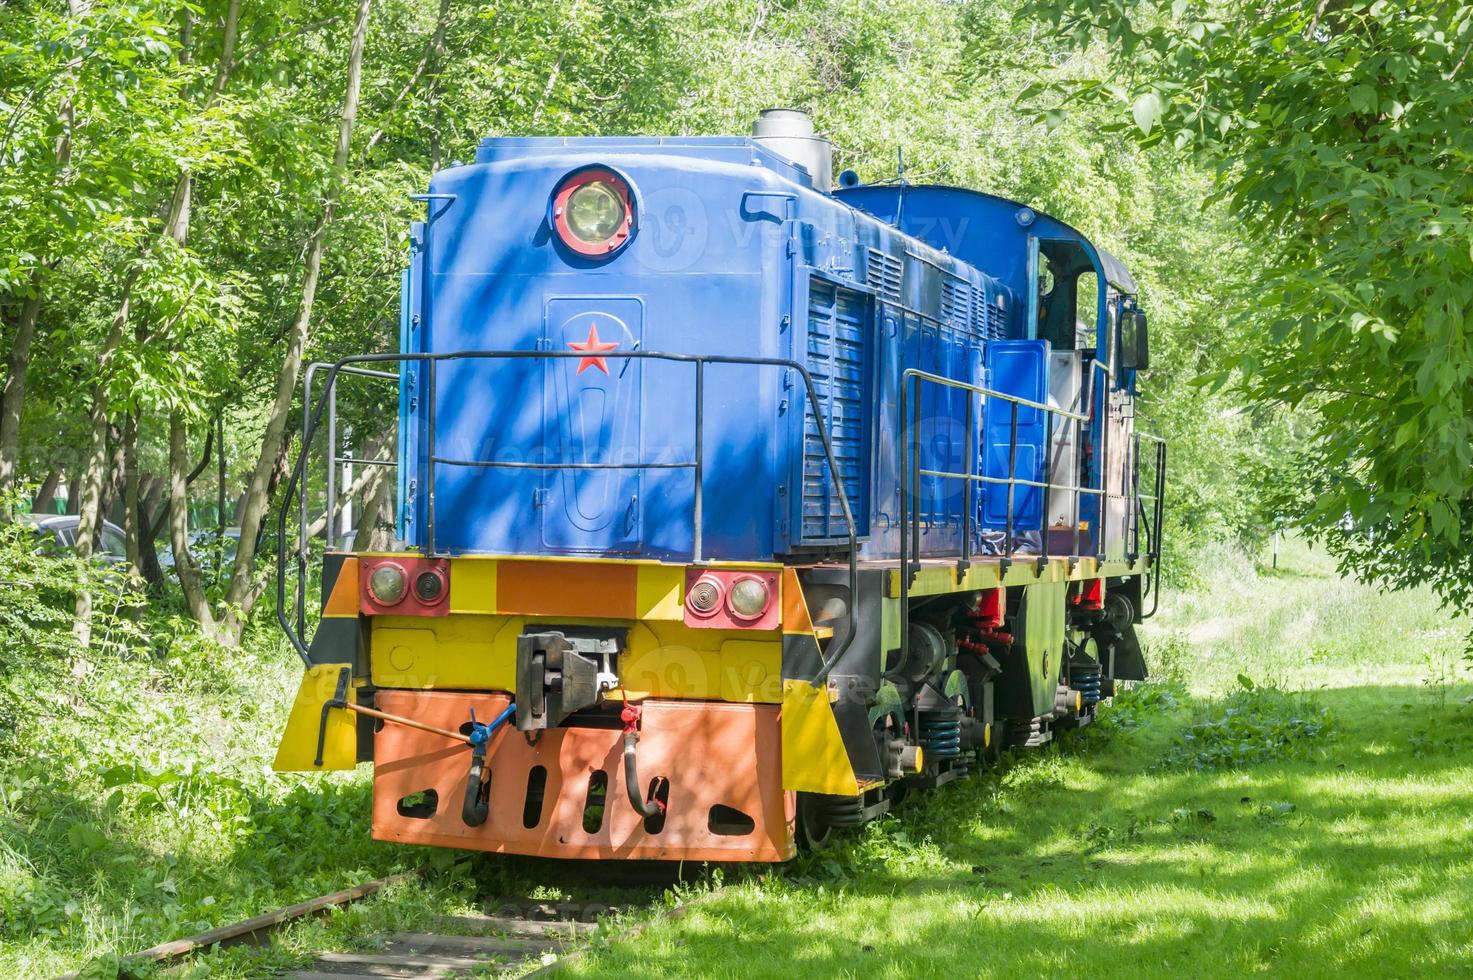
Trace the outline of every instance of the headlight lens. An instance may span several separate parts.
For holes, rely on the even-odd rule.
[[[581,185],[570,194],[567,204],[567,215],[568,227],[574,236],[587,244],[598,244],[609,240],[624,224],[626,212],[622,197],[605,181],[595,180]]]
[[[575,254],[594,260],[607,259],[622,250],[635,233],[636,205],[633,189],[627,179],[611,169],[600,166],[589,166],[572,171],[559,182],[550,202],[549,218],[562,245]]]
[[[415,594],[420,601],[427,604],[432,604],[438,601],[444,595],[445,581],[441,574],[434,571],[424,571],[417,576],[415,582]]]
[[[406,591],[406,577],[404,571],[395,564],[382,564],[373,570],[369,579],[369,589],[375,601],[384,606],[394,606],[403,599]]]
[[[728,602],[732,614],[745,619],[754,619],[760,617],[766,609],[769,601],[769,591],[766,584],[758,578],[751,577],[738,580],[732,587]]]

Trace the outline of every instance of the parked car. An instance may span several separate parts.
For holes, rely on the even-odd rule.
[[[80,518],[75,515],[25,514],[20,517],[21,522],[33,528],[45,544],[66,549],[75,549]],[[124,529],[104,519],[98,543],[93,553],[96,559],[112,566],[127,562],[126,538]]]
[[[233,568],[238,550],[241,532],[239,526],[230,526],[223,529],[223,539],[216,536],[220,533],[214,528],[192,531],[188,537],[190,550],[204,575],[213,577]],[[160,565],[166,569],[175,567],[176,559],[172,545],[166,544],[160,552]],[[262,534],[258,536],[257,553],[260,554],[266,530],[263,525]]]

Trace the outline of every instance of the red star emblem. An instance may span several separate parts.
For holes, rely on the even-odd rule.
[[[587,368],[596,367],[608,376],[609,372],[606,358],[597,355],[603,352],[614,350],[619,345],[615,342],[601,342],[598,336],[596,324],[590,324],[590,328],[586,342],[569,342],[568,347],[574,351],[585,352],[588,356],[581,358],[575,374],[580,374]]]

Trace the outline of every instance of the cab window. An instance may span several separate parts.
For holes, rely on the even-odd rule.
[[[1096,345],[1096,327],[1098,315],[1099,287],[1096,275],[1093,271],[1083,271],[1077,276],[1075,291],[1075,349],[1093,349]]]

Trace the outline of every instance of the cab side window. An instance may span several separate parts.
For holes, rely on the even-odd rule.
[[[1096,346],[1099,292],[1099,286],[1096,274],[1092,271],[1084,271],[1077,275],[1075,293],[1074,344],[1075,349],[1092,349]]]

